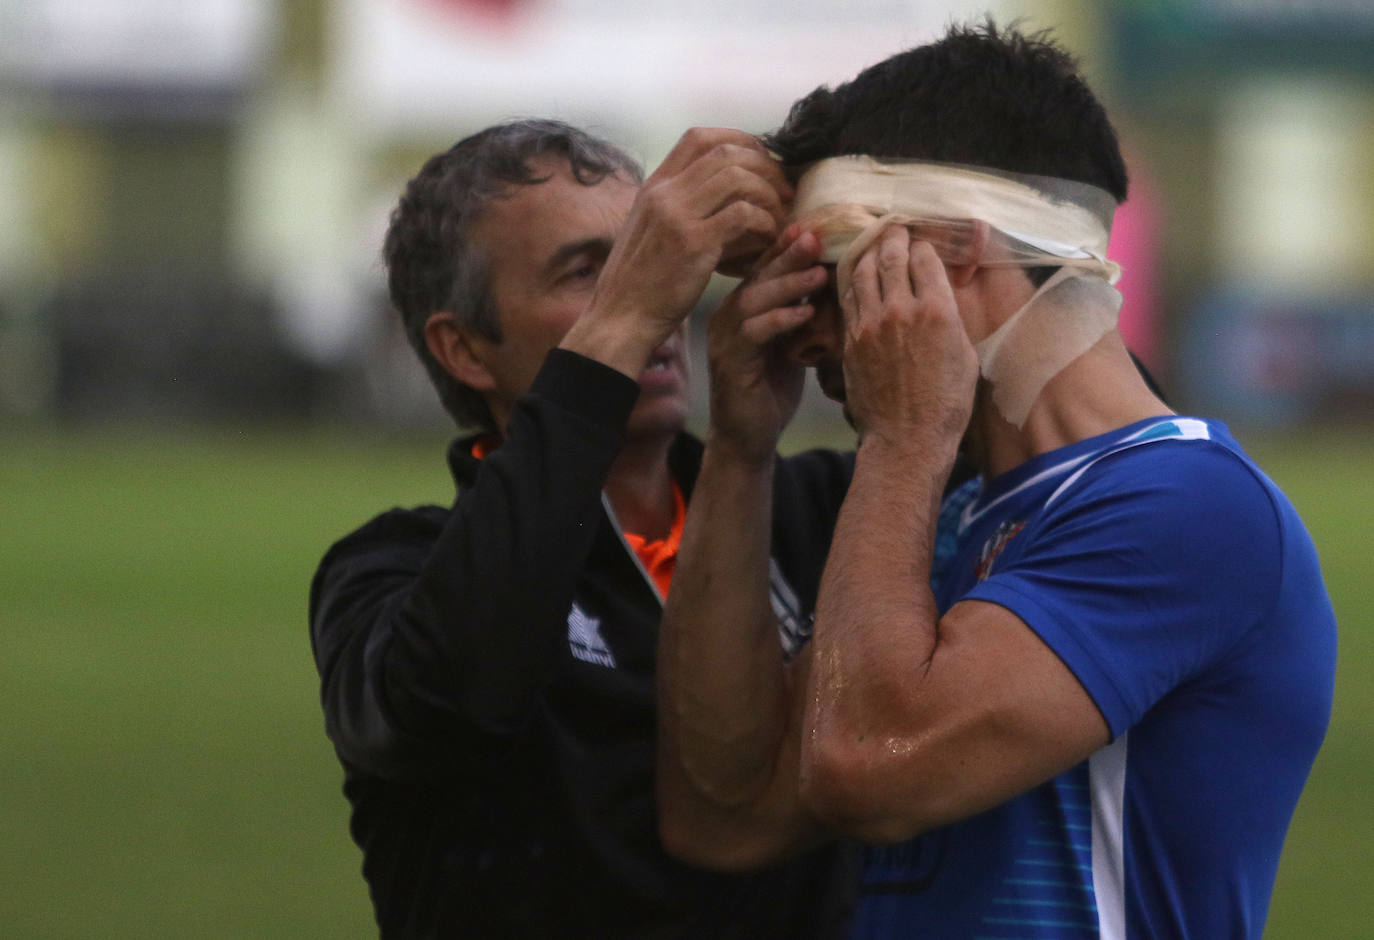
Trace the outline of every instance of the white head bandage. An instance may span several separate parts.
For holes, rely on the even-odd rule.
[[[984,266],[1056,266],[1062,268],[993,334],[976,344],[983,376],[993,384],[993,401],[1008,420],[1020,427],[1044,384],[1114,327],[1122,296],[1112,287],[1121,269],[1105,257],[1115,200],[1102,189],[1075,181],[920,161],[882,162],[866,156],[844,156],[819,161],[807,169],[798,182],[793,216],[814,225],[822,241],[822,261],[837,264],[837,288],[843,298],[855,263],[889,222],[909,226],[949,264],[966,263],[972,220],[985,221],[994,232],[977,263]]]

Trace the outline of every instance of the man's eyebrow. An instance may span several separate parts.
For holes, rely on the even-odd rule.
[[[552,254],[544,266],[544,274],[551,274],[571,259],[584,254],[592,255],[603,258],[609,254],[613,243],[611,239],[606,237],[596,237],[563,244]]]

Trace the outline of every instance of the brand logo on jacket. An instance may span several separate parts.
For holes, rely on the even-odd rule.
[[[612,668],[616,665],[614,657],[601,634],[599,618],[589,615],[574,602],[571,607],[568,617],[568,639],[571,652],[574,657],[587,662]]]

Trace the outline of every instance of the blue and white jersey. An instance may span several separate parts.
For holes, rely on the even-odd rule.
[[[1029,625],[1075,674],[1105,717],[1113,742],[1082,765],[1000,807],[902,844],[868,850],[853,934],[858,937],[1021,938],[1260,938],[1284,835],[1328,723],[1334,679],[1337,628],[1312,543],[1291,505],[1217,422],[1155,418],[1040,456],[985,484],[976,480],[950,496],[943,508],[933,583],[942,613],[962,598],[1004,605]]]

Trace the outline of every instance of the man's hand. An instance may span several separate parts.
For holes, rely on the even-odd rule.
[[[979,368],[977,358],[962,322],[943,263],[929,243],[913,240],[905,227],[890,225],[855,265],[850,289],[841,300],[845,315],[844,367],[849,411],[862,436],[877,436],[892,443],[921,441],[925,445],[958,443],[971,415]]]
[[[821,248],[815,233],[793,226],[786,229],[772,250],[761,260],[758,269],[728,296],[710,320],[708,346],[711,375],[711,441],[750,461],[771,460],[778,438],[796,411],[805,378],[805,369],[787,356],[774,340],[806,322],[814,313],[814,306],[800,301],[826,284],[826,271],[817,262]]]
[[[564,347],[598,349],[599,357],[632,376],[637,376],[652,349],[665,340],[691,311],[721,261],[759,253],[776,240],[792,191],[780,168],[753,136],[738,130],[697,128],[688,131],[656,170],[643,184],[601,273],[589,309],[564,339]]]

